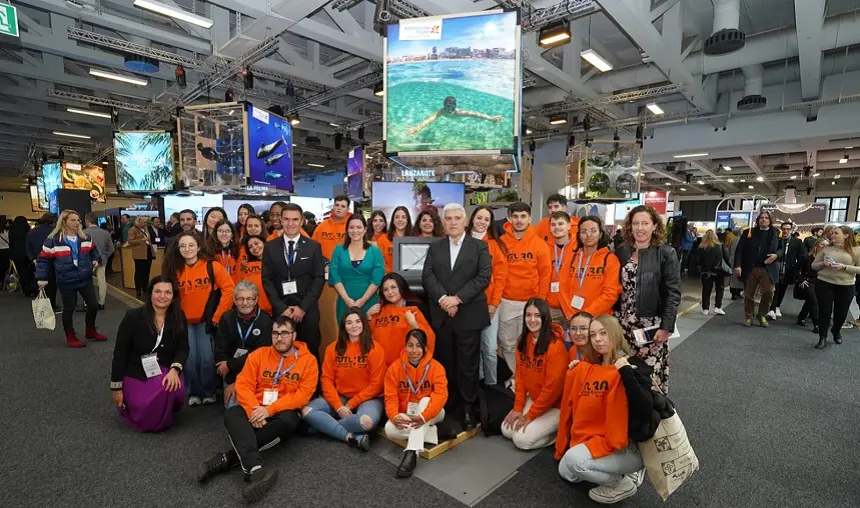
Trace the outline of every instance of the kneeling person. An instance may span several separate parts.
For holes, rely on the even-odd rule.
[[[247,502],[258,501],[272,487],[277,476],[275,471],[263,469],[260,450],[268,448],[292,436],[300,422],[299,410],[307,404],[316,389],[319,375],[316,360],[304,343],[295,340],[295,325],[291,318],[279,316],[274,320],[272,334],[272,346],[260,348],[249,354],[244,367],[236,378],[236,395],[239,405],[227,409],[224,420],[230,442],[233,448],[225,453],[218,454],[202,464],[198,476],[198,481],[204,482],[216,474],[226,472],[230,467],[241,464],[248,485],[243,491],[243,496]]]

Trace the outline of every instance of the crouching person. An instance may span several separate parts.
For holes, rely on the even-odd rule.
[[[239,405],[227,409],[224,421],[232,448],[224,453],[218,454],[202,464],[198,473],[198,480],[202,483],[219,473],[225,472],[234,466],[241,465],[247,484],[243,491],[243,496],[248,503],[258,501],[270,490],[276,479],[277,471],[264,469],[260,452],[290,438],[301,421],[299,410],[308,403],[316,388],[319,374],[315,358],[304,343],[296,340],[295,323],[289,317],[279,316],[273,321],[271,346],[262,347],[249,354],[243,368],[237,377],[235,385],[236,397]]]

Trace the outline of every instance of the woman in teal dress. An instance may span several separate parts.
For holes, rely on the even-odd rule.
[[[377,290],[385,273],[385,267],[382,253],[379,248],[370,244],[366,238],[367,224],[362,214],[352,214],[345,224],[347,234],[343,244],[336,246],[330,262],[328,282],[338,294],[336,311],[338,322],[349,307],[359,307],[365,313],[378,302]]]

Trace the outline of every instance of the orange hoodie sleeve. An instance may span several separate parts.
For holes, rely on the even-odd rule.
[[[515,398],[513,407],[513,411],[522,413],[527,399],[525,376],[526,369],[520,368],[518,364],[514,376]],[[519,357],[520,353],[518,349],[515,353],[517,359],[517,363],[519,363]],[[520,347],[517,344],[517,349]]]
[[[592,457],[596,459],[610,455],[628,446],[628,425],[629,411],[625,388],[624,388],[620,375],[613,378],[606,397],[606,413],[603,436],[598,435],[591,438],[584,443],[591,453]]]
[[[337,411],[342,405],[339,394],[336,388],[335,381],[335,342],[326,347],[325,356],[322,365],[322,373],[320,382],[322,395],[331,408]]]
[[[526,415],[530,420],[534,420],[556,405],[561,397],[563,392],[568,363],[567,358],[567,352],[561,339],[556,339],[551,342],[545,356],[544,378],[540,393],[533,403]]]
[[[216,261],[213,261],[213,273],[215,277],[215,284],[221,291],[220,301],[213,317],[213,320],[216,325],[220,322],[221,316],[233,307],[233,294],[234,284],[233,280],[222,265]]]
[[[538,297],[546,300],[550,287],[552,267],[552,256],[548,247],[544,241],[538,242],[534,242],[535,252],[538,262],[537,266],[539,279],[539,287]]]
[[[305,406],[310,400],[316,390],[319,379],[319,371],[315,357],[309,351],[307,354],[300,356],[299,361],[304,363],[302,371],[300,384],[296,391],[280,396],[275,402],[268,406],[269,414],[273,415],[286,410],[299,410]]]
[[[555,446],[555,459],[560,460],[569,448],[570,440],[570,433],[572,422],[572,409],[574,401],[574,388],[576,374],[575,373],[576,367],[566,373],[564,380],[564,387],[560,409],[560,417]]]
[[[488,305],[496,307],[500,305],[501,299],[508,280],[508,266],[506,257],[496,241],[492,240],[488,243],[492,259],[492,274],[491,285],[488,291]]]
[[[374,346],[369,353],[368,358],[370,373],[370,381],[367,386],[349,400],[347,402],[347,406],[354,410],[361,404],[378,396],[382,393],[387,367],[384,350],[380,344],[374,342]]]
[[[430,360],[433,364],[432,368],[433,376],[432,380],[433,390],[430,396],[430,402],[421,415],[426,423],[436,417],[444,407],[448,397],[447,382],[446,374],[443,366],[435,360]]]
[[[241,371],[237,374],[235,385],[236,399],[249,417],[254,408],[260,404],[256,396],[256,379],[259,373],[259,367],[261,359],[268,353],[266,348],[261,348],[248,354],[244,365]]]
[[[399,362],[394,362],[389,367],[386,372],[384,380],[384,398],[385,412],[388,419],[391,420],[400,413],[400,408],[398,388],[398,380],[401,367]]]
[[[589,296],[583,310],[594,316],[610,314],[622,291],[620,280],[620,262],[614,253],[607,253],[606,261],[600,293],[593,296]]]

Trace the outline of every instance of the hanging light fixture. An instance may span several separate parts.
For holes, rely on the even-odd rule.
[[[543,28],[540,30],[538,38],[538,44],[543,47],[549,48],[566,44],[570,42],[571,38],[571,33],[567,23],[565,23]]]
[[[249,66],[246,66],[241,73],[243,78],[243,86],[246,90],[249,89],[253,89],[254,85],[254,76]]]
[[[185,88],[187,84],[186,79],[186,75],[184,67],[181,65],[177,65],[175,69],[175,77],[178,88]]]

